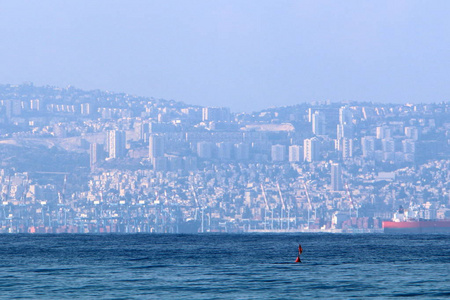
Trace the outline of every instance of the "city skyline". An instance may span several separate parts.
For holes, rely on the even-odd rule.
[[[450,1],[446,0],[246,0],[130,0],[0,0],[0,285],[3,298],[239,299],[354,298],[448,298],[450,211]]]
[[[0,232],[61,233],[154,232],[158,233],[209,232],[382,232],[384,221],[409,219],[444,220],[450,217],[449,167],[449,102],[425,104],[333,103],[326,101],[271,108],[251,113],[234,113],[227,107],[205,107],[174,101],[97,90],[85,91],[73,87],[61,88],[25,84],[18,86],[0,84]]]

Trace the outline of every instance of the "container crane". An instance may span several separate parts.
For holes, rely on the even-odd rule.
[[[352,209],[356,209],[356,217],[358,217],[358,209],[356,205],[355,205],[351,195],[351,193],[348,186],[348,183],[345,184],[345,185],[348,196],[350,203],[350,211],[349,213],[351,218],[352,210]]]
[[[278,190],[282,205],[281,216],[280,229],[282,229],[282,224],[283,218],[284,214],[285,216],[286,204],[282,195],[279,183],[277,181],[277,186]],[[289,231],[290,213],[290,208],[288,208],[287,224],[287,228]]]
[[[307,229],[309,229],[310,225],[310,214],[312,207],[312,205],[309,193],[307,187],[306,183],[304,181],[303,184],[307,198],[309,206],[308,204],[308,216],[307,225]]]
[[[261,186],[262,192],[265,202],[266,207],[265,212],[265,216],[264,229],[266,229],[266,225],[267,215],[266,216],[267,210],[269,210],[270,209],[266,195],[266,193],[263,185],[261,182]],[[273,231],[273,212],[271,209],[272,219],[271,228]]]

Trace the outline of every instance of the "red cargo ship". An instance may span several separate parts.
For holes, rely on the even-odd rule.
[[[418,220],[402,221],[398,222],[394,221],[383,221],[382,225],[384,229],[384,233],[450,233],[450,219],[446,219],[444,220]]]

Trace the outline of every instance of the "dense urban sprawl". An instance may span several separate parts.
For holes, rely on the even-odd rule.
[[[391,219],[399,207],[406,208],[410,217],[426,219],[450,219],[450,103],[414,104],[383,104],[371,102],[312,102],[249,113],[233,113],[227,108],[193,106],[179,102],[100,91],[85,91],[74,88],[37,87],[29,83],[18,86],[0,85],[0,232],[57,233],[127,233],[144,232],[167,233],[202,232],[273,232],[308,231],[343,232],[377,232],[381,230],[381,221]]]

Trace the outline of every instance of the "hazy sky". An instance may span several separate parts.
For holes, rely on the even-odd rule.
[[[73,86],[85,89],[100,89],[181,101],[194,104],[231,107],[233,111],[250,111],[272,106],[289,105],[312,100],[348,100],[394,102],[435,102],[450,100],[450,1],[415,1],[411,0],[369,1],[262,1],[220,1],[216,0],[174,1],[87,1],[83,0],[69,1],[0,1],[0,83],[22,83],[29,80],[37,85]]]

